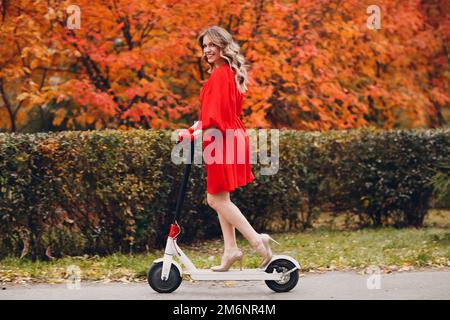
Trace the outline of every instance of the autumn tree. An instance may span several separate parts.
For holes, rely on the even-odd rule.
[[[382,128],[436,126],[445,125],[449,107],[448,10],[444,0],[394,0],[376,1],[380,12],[381,28],[372,30],[367,26],[370,14],[366,11],[373,1],[341,0],[303,1],[257,0],[253,1],[191,0],[148,1],[130,0],[78,0],[76,4],[80,10],[80,28],[71,28],[68,24],[75,12],[68,10],[73,1],[39,1],[3,0],[1,4],[0,46],[0,125],[4,130],[21,131],[33,119],[41,119],[43,130],[54,128],[69,129],[142,127],[147,128],[174,128],[185,126],[198,118],[200,87],[208,77],[196,38],[200,30],[211,25],[220,25],[232,33],[250,64],[250,89],[246,96],[243,111],[243,121],[247,127],[264,128],[288,128],[308,130],[346,129],[373,126]]]
[[[60,53],[54,47],[50,38],[43,36],[51,32],[51,26],[43,19],[34,19],[38,16],[45,16],[48,8],[44,5],[29,6],[29,1],[18,0],[14,1],[3,0],[1,4],[0,49],[0,127],[9,127],[12,132],[20,130],[22,125],[26,123],[33,107],[37,107],[39,111],[39,116],[44,117],[45,103],[54,99],[56,92],[55,79],[51,79],[51,71],[58,63]]]

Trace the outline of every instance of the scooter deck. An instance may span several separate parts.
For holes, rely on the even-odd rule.
[[[196,271],[184,272],[189,275],[190,275],[193,280],[212,280],[210,281],[219,280],[229,280],[240,281],[263,280],[282,280],[282,273],[275,272],[275,269],[273,273],[268,273],[261,269],[245,269],[241,270],[237,269],[231,269],[227,271],[223,272],[219,272],[206,269],[200,269]]]

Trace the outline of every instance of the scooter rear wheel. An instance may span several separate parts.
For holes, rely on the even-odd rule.
[[[286,278],[280,281],[278,280],[266,280],[265,282],[267,286],[271,289],[276,292],[287,292],[293,289],[297,285],[299,278],[299,274],[297,269],[286,276]],[[297,267],[291,261],[284,259],[278,259],[271,262],[266,268],[265,272],[272,273],[274,269],[278,272],[286,272]]]
[[[161,278],[162,268],[163,264],[161,261],[152,264],[148,271],[147,275],[147,279],[149,284],[152,289],[159,293],[170,293],[176,290],[180,285],[182,281],[182,278],[179,271],[177,267],[172,264],[168,279],[164,281]]]

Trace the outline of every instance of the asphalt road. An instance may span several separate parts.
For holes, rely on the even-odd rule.
[[[345,299],[356,299],[360,300],[373,299],[450,299],[450,270],[427,270],[429,271],[401,272],[389,274],[382,274],[377,277],[350,272],[327,272],[322,274],[310,273],[302,274],[297,287],[288,293],[276,293],[272,291],[261,281],[229,282],[194,282],[184,281],[176,291],[170,294],[159,294],[155,292],[145,283],[100,283],[84,282],[80,283],[79,289],[74,288],[69,289],[67,284],[43,284],[19,285],[3,284],[0,288],[0,300],[32,299],[37,300],[45,299],[72,300],[84,299],[95,300],[129,300],[160,300],[164,299],[179,300],[210,300],[214,299],[241,300],[293,300],[328,299],[340,300]]]

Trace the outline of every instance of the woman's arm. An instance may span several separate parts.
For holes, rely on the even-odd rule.
[[[190,133],[194,135],[194,139],[195,139],[199,138],[197,137],[203,134],[203,131],[208,132],[209,129],[214,129],[219,130],[216,126],[212,125],[205,131],[206,130],[201,130],[200,122],[199,121],[195,121],[193,126],[192,126],[188,129]]]

